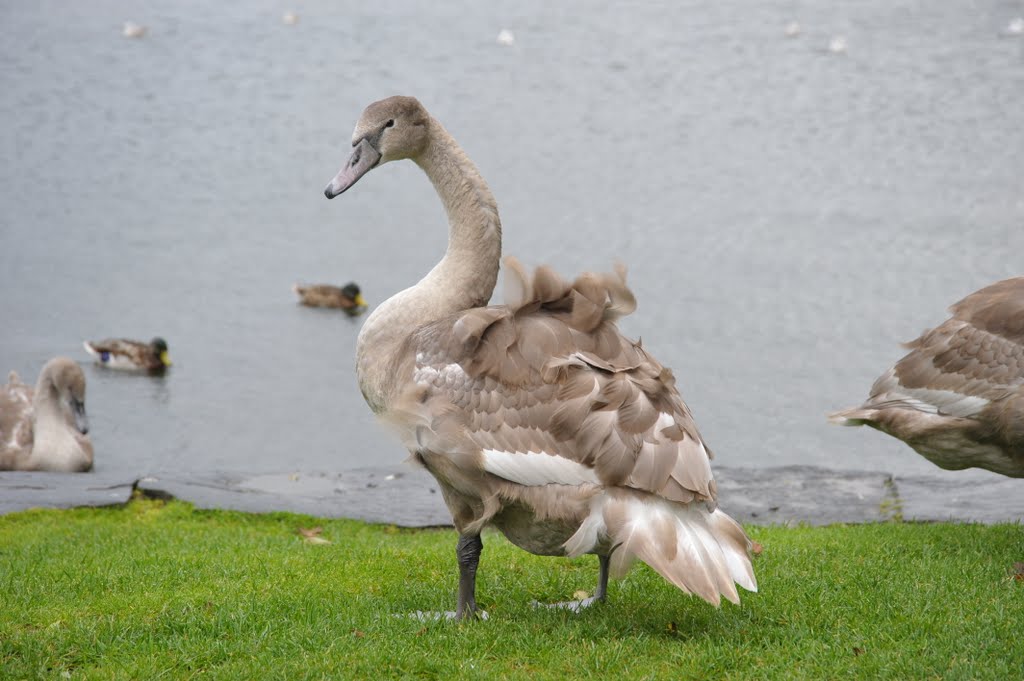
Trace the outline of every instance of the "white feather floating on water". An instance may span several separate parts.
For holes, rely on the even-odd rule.
[[[122,30],[122,36],[130,38],[142,38],[147,32],[148,28],[130,21],[125,21]]]

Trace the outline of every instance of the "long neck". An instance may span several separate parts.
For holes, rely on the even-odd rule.
[[[449,241],[445,256],[414,288],[444,299],[445,314],[473,308],[487,304],[495,287],[501,253],[501,226],[495,199],[475,166],[450,134],[435,120],[431,120],[431,142],[424,153],[416,161],[430,179],[445,207],[449,222]]]
[[[451,314],[487,304],[496,283],[501,252],[501,227],[495,200],[476,168],[452,137],[435,119],[430,119],[430,141],[424,152],[415,160],[431,180],[446,209],[449,222],[449,241],[446,253],[439,263],[416,285],[397,294],[378,307],[364,324],[357,346],[357,370],[361,390],[375,412],[387,409],[402,343],[412,331]]]

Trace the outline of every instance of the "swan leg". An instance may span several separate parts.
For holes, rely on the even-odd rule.
[[[560,602],[549,604],[541,604],[535,601],[534,605],[538,607],[542,606],[544,607],[566,609],[577,613],[596,602],[601,602],[606,601],[607,595],[607,587],[609,576],[610,556],[599,555],[599,577],[597,587],[593,596],[579,600]]]
[[[457,608],[455,614],[455,619],[462,619],[474,616],[477,612],[477,607],[475,599],[475,585],[476,573],[480,555],[482,551],[482,541],[479,534],[461,535],[457,544],[456,553],[459,566],[459,584]]]
[[[607,588],[609,576],[610,560],[610,556],[604,555],[599,555],[599,578],[597,587],[593,599],[597,601],[605,601],[607,594]]]

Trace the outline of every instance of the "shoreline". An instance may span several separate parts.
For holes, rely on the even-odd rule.
[[[249,475],[241,473],[169,474],[134,476],[128,474],[98,473],[81,474],[0,472],[0,515],[35,508],[95,507],[127,504],[136,489],[148,497],[188,501],[201,509],[234,510],[253,513],[290,512],[326,517],[346,518],[413,528],[452,526],[437,483],[425,470],[404,464],[328,473],[305,471]],[[1024,520],[1024,499],[1019,481],[1011,478],[953,481],[926,476],[897,476],[879,471],[838,470],[799,465],[767,468],[716,467],[720,508],[741,523],[760,525],[858,523],[894,520],[998,523]]]

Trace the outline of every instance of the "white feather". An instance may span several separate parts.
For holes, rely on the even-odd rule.
[[[482,449],[484,469],[488,472],[513,482],[528,486],[538,486],[550,484],[577,485],[582,484],[601,484],[593,469],[566,458],[545,453],[524,453]]]
[[[726,549],[724,553],[730,573],[734,581],[747,590],[753,592],[758,591],[748,556],[739,554],[735,551]],[[709,523],[714,530],[723,525],[737,525],[733,519],[718,509],[710,514]]]
[[[438,382],[446,384],[450,386],[467,378],[466,373],[460,365],[452,363],[446,365],[439,369],[429,366],[420,366],[415,369],[413,376],[413,380],[417,383],[433,384]]]
[[[567,556],[575,556],[594,551],[602,542],[615,541],[618,545],[612,557],[613,576],[622,576],[637,557],[647,562],[672,583],[688,593],[696,593],[713,603],[717,600],[710,590],[738,603],[739,597],[733,582],[750,591],[757,591],[757,585],[745,546],[739,547],[723,537],[735,533],[738,527],[732,519],[720,511],[709,512],[702,504],[682,505],[652,496],[627,498],[602,495],[593,501],[590,514],[564,546]],[[604,512],[608,506],[626,504],[628,521],[616,537],[609,537]],[[667,521],[675,525],[675,547],[661,546],[656,529]]]
[[[952,391],[927,389],[910,389],[904,388],[901,390],[916,402],[915,408],[930,413],[940,413],[960,417],[970,417],[975,415],[991,402],[981,397],[966,395]]]
[[[138,370],[140,366],[126,356],[115,353],[103,353],[97,350],[86,341],[83,345],[86,351],[96,359],[96,361],[104,366],[114,369],[129,370]]]

